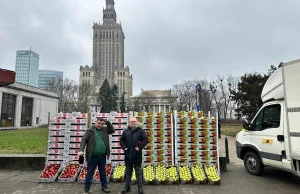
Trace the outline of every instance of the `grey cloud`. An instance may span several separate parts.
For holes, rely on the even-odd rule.
[[[116,0],[117,19],[122,21],[123,29],[125,33],[125,64],[129,66],[134,78],[134,94],[138,93],[140,88],[159,89],[168,88],[184,79],[204,78],[211,79],[218,74],[227,74],[240,75],[245,72],[260,71],[266,71],[270,65],[299,58],[300,42],[299,30],[300,26],[300,2],[296,0],[290,0],[284,1],[274,0],[258,1],[222,0],[216,1],[204,0]],[[39,0],[33,1],[1,0],[0,5],[0,65],[14,70],[15,50],[26,48],[31,44],[35,50],[41,54],[42,64],[47,64],[49,68],[64,70],[67,76],[78,81],[78,69],[81,64],[92,64],[92,22],[102,20],[102,9],[104,5],[104,0],[90,0],[86,1],[74,0],[59,1]]]

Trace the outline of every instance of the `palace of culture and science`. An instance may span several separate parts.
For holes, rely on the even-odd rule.
[[[117,22],[117,15],[115,9],[115,4],[114,0],[106,0],[106,7],[103,11],[103,23],[93,23],[93,66],[80,66],[80,84],[89,83],[93,89],[97,94],[105,79],[107,79],[112,87],[115,83],[118,87],[119,91],[119,97],[121,97],[124,91],[126,93],[125,98],[127,102],[132,94],[132,84],[133,78],[128,68],[130,67],[124,66],[124,44],[125,36],[122,27],[121,23]]]

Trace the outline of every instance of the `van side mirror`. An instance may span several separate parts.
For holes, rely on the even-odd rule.
[[[243,124],[243,129],[245,129],[249,131],[252,131],[253,129],[251,124],[248,124],[250,123],[246,120],[248,119],[244,119]]]

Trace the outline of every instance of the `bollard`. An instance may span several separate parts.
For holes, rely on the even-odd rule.
[[[230,163],[229,155],[228,144],[228,140],[226,136],[225,140],[225,144],[226,158],[226,162],[229,163]]]

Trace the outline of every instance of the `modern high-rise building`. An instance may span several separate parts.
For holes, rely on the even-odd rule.
[[[91,85],[96,95],[101,87],[105,79],[107,79],[112,87],[114,84],[118,86],[118,93],[120,98],[125,91],[126,93],[125,98],[128,102],[132,93],[132,82],[133,78],[129,71],[129,67],[125,67],[124,62],[124,42],[125,38],[121,23],[117,22],[117,15],[115,9],[115,4],[114,0],[106,0],[106,6],[103,10],[103,22],[95,23],[93,25],[93,64],[91,67],[87,66],[80,66],[80,76],[79,81],[80,84],[87,83]],[[92,103],[96,103],[96,101]]]
[[[106,7],[103,11],[103,23],[94,23],[93,28],[93,66],[96,71],[98,85],[102,85],[103,81],[106,79],[109,81],[110,85],[114,84],[114,73],[119,67],[124,68],[124,42],[125,36],[121,24],[117,22],[117,15],[115,9],[115,5],[114,0],[106,0]]]
[[[49,82],[50,83],[54,81],[58,81],[57,82],[63,81],[63,72],[59,71],[51,70],[39,70],[38,81],[38,87],[45,90],[48,90],[49,86]]]
[[[21,50],[17,51],[16,56],[16,63],[15,67],[16,77],[16,82],[18,82],[36,87],[38,87],[38,79],[39,65],[39,61],[40,55],[30,49],[31,50]]]

